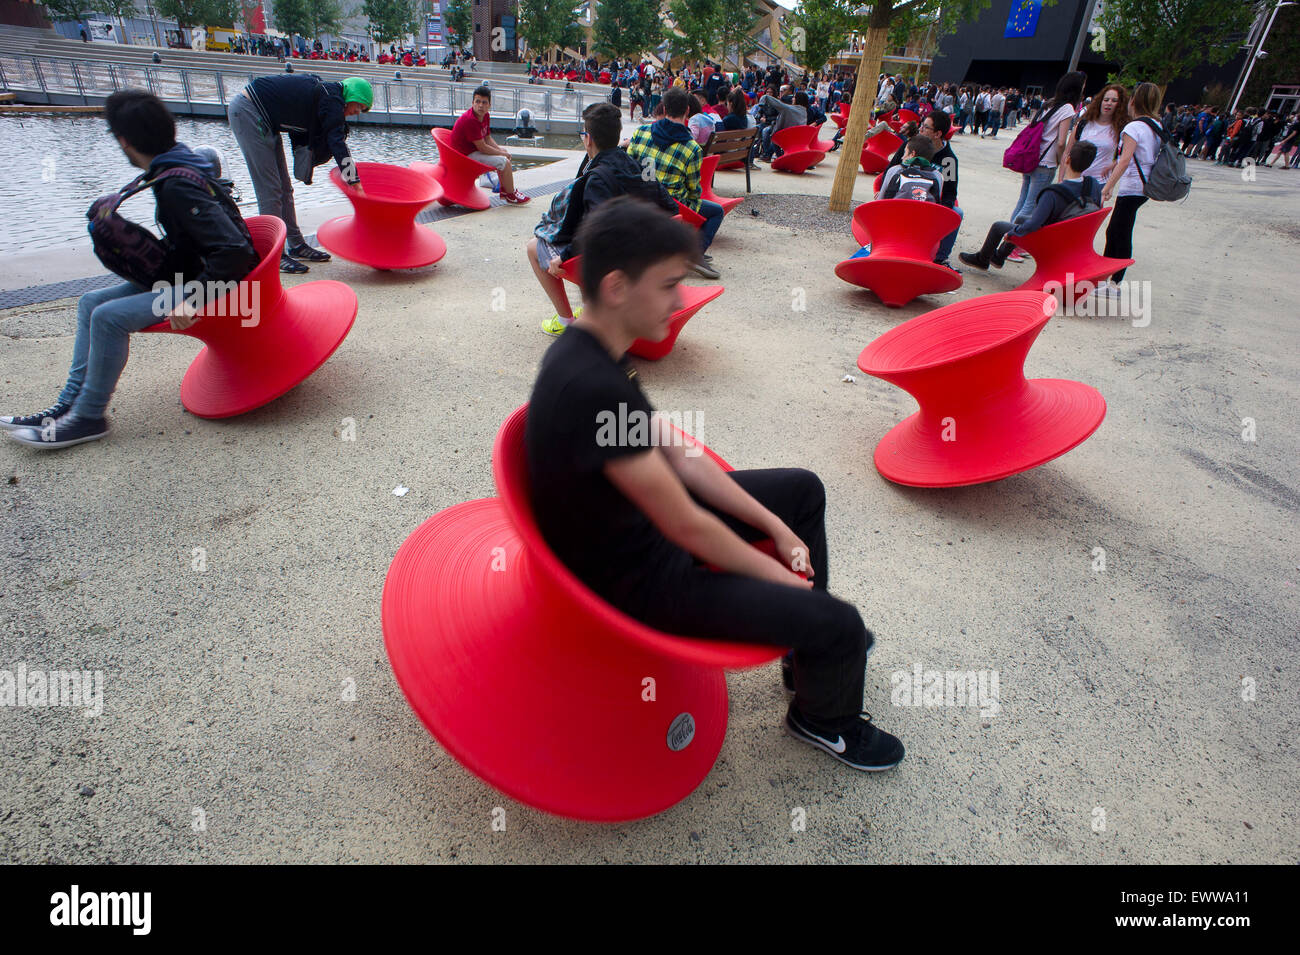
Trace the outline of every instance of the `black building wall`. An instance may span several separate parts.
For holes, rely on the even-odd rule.
[[[1059,78],[1067,71],[1076,33],[1089,5],[1087,0],[1059,0],[1054,6],[1042,8],[1034,37],[1008,38],[1003,36],[1012,5],[1020,0],[992,0],[992,5],[975,20],[963,24],[941,42],[931,73],[933,81],[1015,87],[1023,90],[1039,86],[1050,96]],[[1222,67],[1201,66],[1187,77],[1168,84],[1165,100],[1180,103],[1201,103],[1207,88],[1221,83],[1231,89],[1238,75],[1245,55],[1241,53]],[[1085,38],[1078,68],[1088,75],[1087,92],[1098,90],[1119,66],[1092,50],[1089,39]]]

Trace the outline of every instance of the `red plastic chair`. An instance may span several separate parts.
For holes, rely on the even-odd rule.
[[[680,289],[683,305],[672,317],[668,334],[662,341],[656,342],[638,338],[628,350],[630,354],[649,360],[658,360],[670,353],[678,336],[686,324],[702,307],[720,296],[726,289],[722,286],[691,286],[681,285]],[[562,263],[563,278],[580,287],[580,268],[581,256],[574,256]]]
[[[798,174],[802,174],[822,161],[826,157],[826,152],[810,145],[817,135],[817,128],[808,124],[786,128],[774,133],[771,141],[783,150],[783,154],[772,161],[771,169]]]
[[[1051,286],[1062,291],[1061,298],[1074,302],[1080,295],[1078,283],[1093,283],[1135,263],[1133,259],[1106,258],[1095,251],[1095,236],[1112,209],[1104,208],[1091,213],[1048,225],[1025,236],[1010,239],[1033,258],[1036,271],[1017,289],[1039,291]]]
[[[446,206],[457,205],[473,210],[487,209],[491,204],[491,195],[476,184],[478,178],[494,168],[470,158],[454,149],[450,144],[451,134],[449,129],[434,128],[430,131],[438,146],[438,163],[412,162],[408,168],[433,177],[442,188],[443,194],[437,201]]]
[[[861,204],[853,211],[853,235],[863,246],[871,244],[870,256],[842,261],[835,268],[836,275],[844,281],[872,290],[887,306],[899,307],[924,294],[954,291],[962,286],[961,274],[933,261],[940,241],[959,226],[961,219],[957,213],[939,204],[908,199],[890,199]]]
[[[857,364],[862,371],[903,388],[917,400],[920,410],[890,430],[874,451],[876,469],[891,482],[920,487],[952,487],[997,480],[1039,466],[1081,444],[1098,428],[1106,413],[1106,401],[1095,388],[1075,381],[1052,379],[1025,380],[1023,367],[1027,352],[1057,307],[1054,297],[1041,292],[1012,291],[959,302],[916,317],[880,336],[861,353]]]
[[[700,173],[702,190],[701,195],[703,199],[722,205],[724,212],[724,216],[744,201],[744,197],[724,197],[718,196],[712,191],[714,175],[718,166],[719,156],[715,154],[706,157],[702,160]]]
[[[902,139],[893,132],[882,131],[865,142],[860,158],[860,164],[864,174],[873,175],[885,172],[889,167],[892,156],[903,143]]]
[[[873,183],[873,189],[872,187],[873,196],[879,193],[883,185],[884,171],[875,176]],[[855,236],[856,234],[856,222],[855,224]]]
[[[246,221],[261,260],[236,291],[207,305],[200,313],[201,319],[183,331],[174,331],[166,320],[143,330],[149,333],[183,334],[200,340],[205,345],[187,369],[181,385],[181,401],[187,410],[202,418],[221,418],[243,414],[278,398],[306,379],[327,360],[350,331],[359,307],[356,294],[344,283],[328,280],[307,282],[284,290],[278,269],[287,229],[283,221],[275,216],[253,216]]]
[[[845,129],[851,112],[851,105],[842,102],[838,104],[838,112],[830,115],[829,117],[834,124],[841,130]]]
[[[318,227],[317,238],[326,249],[346,259],[380,269],[416,268],[438,262],[446,253],[446,243],[433,229],[415,224],[415,219],[420,211],[441,196],[442,188],[425,174],[402,167],[378,163],[358,163],[363,192],[345,183],[337,167],[330,171],[331,180],[352,203],[354,213],[329,220]]]
[[[683,800],[708,775],[720,750],[727,724],[727,692],[723,669],[759,666],[779,656],[782,648],[684,638],[656,631],[616,610],[587,589],[550,550],[535,523],[528,488],[524,406],[512,413],[498,432],[493,453],[493,472],[500,497],[457,504],[424,521],[400,547],[388,571],[382,598],[382,628],[391,667],[408,701],[428,730],[453,757],[487,784],[532,807],[569,818],[613,822],[651,816]],[[643,679],[655,679],[655,701],[642,700]]]
[[[678,215],[672,218],[676,218],[697,230],[704,224],[705,218],[678,200],[674,200],[678,207],[679,211]]]

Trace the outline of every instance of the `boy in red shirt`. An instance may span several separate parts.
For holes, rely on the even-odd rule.
[[[491,101],[491,90],[485,85],[480,85],[473,93],[472,107],[458,118],[451,131],[451,147],[476,161],[497,169],[500,181],[500,195],[507,202],[513,204],[525,204],[531,199],[515,189],[509,151],[496,144],[491,135],[489,110]]]

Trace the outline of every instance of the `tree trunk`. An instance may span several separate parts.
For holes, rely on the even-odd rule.
[[[829,211],[842,212],[849,209],[859,169],[859,159],[874,107],[879,81],[878,77],[889,34],[890,3],[878,1],[863,44],[849,120],[846,127],[829,204]]]

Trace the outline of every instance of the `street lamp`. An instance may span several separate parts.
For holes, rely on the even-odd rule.
[[[1296,5],[1295,2],[1279,2],[1275,6],[1267,24],[1259,40],[1255,45],[1254,49],[1248,57],[1241,80],[1228,111],[1229,116],[1234,112],[1248,82],[1250,74],[1256,60],[1261,59],[1267,54],[1263,47],[1278,12],[1282,7]]]

